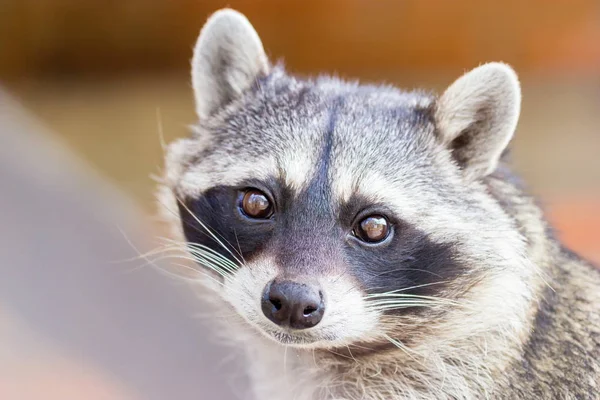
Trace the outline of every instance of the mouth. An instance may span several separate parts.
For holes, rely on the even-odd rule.
[[[292,330],[276,330],[267,328],[262,326],[258,328],[266,337],[279,344],[287,346],[291,346],[301,348],[308,348],[331,347],[332,342],[336,338],[331,338],[317,337],[316,335],[303,332],[296,332]]]

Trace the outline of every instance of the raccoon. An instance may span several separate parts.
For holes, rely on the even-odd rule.
[[[188,278],[217,305],[226,336],[245,350],[255,399],[596,399],[600,397],[600,272],[561,245],[544,219],[542,211],[507,167],[506,150],[518,123],[521,96],[517,74],[505,63],[486,63],[461,76],[439,96],[420,91],[406,92],[390,86],[365,85],[325,76],[307,80],[289,75],[281,64],[270,64],[257,33],[243,15],[227,8],[212,15],[199,35],[192,59],[192,81],[199,121],[191,135],[168,146],[160,204],[171,218],[177,241],[194,263]]]

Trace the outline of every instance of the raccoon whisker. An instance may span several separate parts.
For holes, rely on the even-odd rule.
[[[342,293],[342,296],[344,296],[353,291],[354,290],[361,290],[363,289],[359,289],[359,283],[357,283],[350,285],[350,286],[347,290]],[[331,283],[334,284],[345,275],[348,274],[348,271],[344,271]]]
[[[201,269],[196,269],[183,264],[177,263],[172,263],[172,265],[191,270],[195,273],[199,274],[224,288],[225,287],[224,283],[206,271]],[[197,279],[178,275],[174,273],[163,268],[159,271],[171,276],[171,277],[179,279],[196,284],[202,282]],[[228,288],[229,289],[238,294],[242,293],[238,290]],[[230,316],[236,316],[239,314],[231,313]],[[215,315],[211,313],[211,317],[215,318]],[[225,276],[224,279],[228,279]]]
[[[422,304],[443,305],[447,305],[456,306],[461,304],[452,300],[444,299],[431,299],[409,298],[405,299],[399,298],[382,298],[380,299],[375,299],[373,300],[365,299],[367,302],[367,306],[372,307],[380,305],[397,304]]]
[[[194,248],[199,248],[205,250],[214,254],[226,260],[233,265],[237,267],[242,266],[235,263],[224,256],[217,251],[207,246],[198,243],[192,242],[188,242],[180,243],[176,241],[164,238],[166,242],[174,244],[173,245],[186,250],[191,247]]]
[[[139,265],[134,269],[140,269],[148,266],[152,266],[157,268],[158,269],[163,269],[165,268],[159,267],[154,263],[167,259],[179,257],[177,258],[184,258],[188,260],[192,260],[191,258],[187,257],[176,256],[170,255],[164,255],[163,253],[163,255],[152,258],[152,259],[145,255],[144,254],[143,258],[146,262],[143,264]],[[187,268],[192,269],[192,268],[188,266]]]
[[[218,242],[220,246],[224,248],[228,253],[230,253],[235,260],[239,265],[244,265],[245,261],[243,257],[233,245],[229,242],[221,235],[217,232],[213,230],[214,231],[211,231],[215,234],[211,234],[212,238]],[[219,236],[226,242],[228,246],[226,246],[221,242],[216,239],[214,235],[218,235]],[[233,253],[230,249],[230,248],[237,253],[241,258],[241,260],[235,255]],[[208,226],[206,228],[210,229]]]
[[[190,282],[196,282],[196,279],[177,274],[173,272],[166,268],[162,268],[150,260],[148,263],[141,267],[148,266],[152,266],[160,273],[175,279]],[[219,281],[205,272],[196,270],[184,264],[174,263],[173,265],[183,268],[192,270],[196,273],[199,273],[204,275],[218,284],[223,286],[223,283]]]
[[[161,261],[167,259],[183,259],[189,261],[195,261],[195,259],[186,254],[179,253],[179,252],[175,253],[171,253],[166,251],[153,255],[153,258],[148,258],[148,261],[157,262],[157,261]]]
[[[164,137],[164,133],[162,120],[162,116],[161,112],[160,107],[156,108],[157,131],[159,138],[159,143],[163,152],[164,153],[167,148],[166,142]]]
[[[384,312],[386,311],[401,310],[411,308],[428,308],[432,309],[449,307],[448,305],[440,304],[416,303],[407,303],[405,304],[384,304],[370,307],[366,308],[372,311]]]
[[[226,257],[214,250],[206,246],[200,244],[188,242],[184,244],[174,244],[182,251],[191,253],[194,255],[199,255],[207,257],[219,262],[226,269],[231,272],[234,272],[242,266],[237,264],[236,264]]]
[[[175,263],[172,265],[178,266],[184,268],[188,268],[192,269],[195,273],[198,273],[211,280],[221,286],[224,286],[223,282],[220,281],[206,272],[204,271],[198,270],[188,267],[183,264]],[[197,282],[197,279],[186,277],[181,276],[167,271],[168,270],[162,269],[162,272],[166,273],[166,274],[176,278],[195,283]]]
[[[375,308],[391,306],[414,306],[412,305],[418,306],[422,305],[425,306],[448,305],[456,305],[451,303],[432,301],[415,300],[411,301],[403,301],[387,300],[382,301],[373,302],[366,305],[370,308]]]
[[[185,244],[181,244],[174,242],[172,244],[168,244],[149,251],[138,257],[132,258],[132,260],[138,259],[145,256],[151,256],[158,255],[171,252],[177,252],[183,255],[187,255],[188,253],[187,249]]]
[[[144,253],[140,253],[136,256],[131,257],[113,261],[115,263],[126,263],[140,260],[145,258],[151,256],[164,253],[172,250],[172,248],[166,246],[162,246],[148,251]]]
[[[460,303],[450,299],[438,298],[429,298],[411,297],[413,296],[405,298],[392,297],[370,298],[366,297],[364,298],[368,306],[372,307],[373,306],[391,304],[424,304],[447,305],[459,305]]]
[[[224,278],[229,279],[232,275],[232,273],[228,271],[221,266],[217,264],[215,264],[209,259],[204,258],[201,256],[195,256],[196,258],[196,262],[201,265],[208,268],[213,270],[218,273]]]
[[[378,294],[389,294],[401,292],[414,289],[436,285],[447,283],[449,282],[447,281],[439,281],[437,282],[430,283],[419,285],[417,285],[409,287],[398,289],[380,293]],[[379,288],[377,287],[373,287],[366,290],[369,291],[373,291]]]
[[[365,296],[365,299],[386,299],[390,300],[400,298],[402,299],[407,298],[411,298],[425,300],[437,301],[441,301],[450,303],[454,304],[458,304],[460,303],[454,300],[441,297],[429,296],[411,294],[403,293],[384,293],[380,294],[370,294]]]
[[[177,201],[181,204],[200,226],[208,232],[212,238],[214,240],[228,252],[240,263],[242,263],[230,249],[230,248],[223,243],[216,235],[214,231],[211,229],[198,218],[180,198],[176,197]],[[232,245],[224,239],[228,243],[230,247]]]
[[[238,253],[242,259],[244,265],[246,262],[246,261],[243,256],[240,243],[239,242],[239,241],[236,230],[234,228],[233,230],[236,241],[237,247],[238,245]]]
[[[220,275],[224,278],[229,278],[230,274],[223,270],[219,267],[205,260],[183,256],[176,256],[170,255],[172,256],[164,256],[156,258],[151,261],[153,263],[167,259],[183,259],[183,260],[196,262],[214,271]],[[202,273],[203,271],[188,266],[184,266],[188,269],[192,271]],[[178,264],[182,267],[183,265]]]
[[[192,242],[188,242],[183,246],[187,246],[187,251],[192,252],[196,252],[196,253],[200,252],[203,254],[209,253],[222,262],[229,266],[228,270],[234,272],[243,266],[245,262],[239,264],[232,261],[228,258],[224,256],[217,251],[207,246],[197,243]],[[236,258],[237,262],[239,260]]]
[[[414,298],[429,299],[433,300],[444,299],[444,298],[432,296],[412,294],[410,293],[397,293],[394,291],[389,292],[379,293],[368,294],[363,297],[369,298],[390,297]]]
[[[473,312],[478,312],[479,310],[475,307],[473,307],[469,304],[465,304],[461,302],[453,302],[449,303],[445,302],[398,302],[389,302],[385,303],[379,303],[372,305],[367,305],[368,310],[381,311],[388,311],[396,309],[402,309],[414,307],[437,308],[454,307],[461,310],[465,310]],[[397,324],[396,320],[393,324]]]
[[[208,268],[213,270],[218,273],[225,278],[232,278],[233,273],[228,270],[213,260],[208,259],[201,256],[193,256],[195,257],[193,261],[202,267]]]
[[[345,269],[343,272],[339,274],[337,278],[332,282],[334,284],[338,282],[343,276],[347,275],[348,272]]]
[[[214,232],[205,224],[200,221],[197,216],[192,213],[182,200],[175,196],[177,202],[181,204],[188,212],[207,232],[203,232],[195,226],[188,223],[184,220],[180,218],[180,214],[174,211],[167,205],[162,202],[161,203],[165,210],[166,210],[184,222],[188,226],[198,232],[204,234],[208,236],[216,242],[222,247],[236,259],[236,261],[241,262],[229,248],[222,243],[215,235],[219,232]],[[230,243],[227,244],[231,245]]]
[[[406,308],[420,307],[427,308],[434,308],[434,306],[439,306],[439,304],[416,303],[409,303],[405,304],[396,304],[382,305],[374,307],[370,307],[370,309],[380,311],[405,309]]]
[[[142,259],[148,261],[149,261],[148,257],[158,254],[164,253],[171,250],[171,247],[165,246],[155,248],[143,253],[137,248],[129,238],[125,232],[120,228],[118,228],[121,233],[126,241],[129,245],[137,254],[137,256],[127,258],[119,260],[113,261],[116,263],[123,263],[135,261]]]
[[[196,263],[210,261],[212,267],[208,267],[212,269],[218,268],[224,272],[230,273],[232,268],[222,262],[227,259],[220,259],[209,254],[206,254],[194,251],[189,251],[192,255],[192,257],[187,256],[188,253],[184,252],[179,248],[173,247],[167,247],[157,251],[149,252],[140,257],[148,259],[152,256],[158,256],[152,259],[152,262],[168,259],[182,259],[194,262]],[[176,251],[176,254],[171,253]],[[190,269],[194,268],[188,267]],[[197,271],[199,270],[193,269]]]
[[[531,264],[534,271],[542,281],[552,292],[556,293],[556,291],[550,284],[546,279],[545,275],[539,267],[533,263]]]
[[[453,300],[445,299],[441,298],[437,299],[421,298],[415,297],[404,298],[400,297],[383,297],[379,298],[364,298],[368,304],[379,304],[393,302],[401,303],[404,302],[412,302],[435,303],[446,303],[459,304],[452,301]]]
[[[160,270],[164,270],[164,267],[159,267],[156,262],[168,259],[182,259],[196,263],[197,261],[195,258],[187,256],[186,253],[177,251],[174,255],[172,252],[179,249],[170,248],[166,247],[166,248],[157,249],[150,251],[130,260],[130,261],[134,261],[137,259],[142,259],[146,261],[146,263],[138,265],[131,270],[135,270],[143,268],[147,266],[152,266]],[[186,269],[192,270],[195,272],[199,272],[198,270],[193,268],[189,266],[185,266]]]
[[[168,274],[177,276],[164,268],[162,268],[155,263],[160,259],[150,259],[148,255],[141,253],[137,247],[133,243],[122,229],[119,228],[124,238],[134,251],[136,251],[142,259],[146,261],[146,264],[140,267],[148,266],[152,266],[158,271]],[[192,267],[186,266],[184,268],[190,268]],[[148,253],[152,254],[152,251],[148,252]],[[156,253],[161,255],[161,252]],[[178,278],[184,278],[183,276]]]
[[[178,248],[168,248],[162,252],[163,256],[153,259],[153,262],[166,259],[182,259],[200,264],[215,271],[224,277],[228,277],[232,275],[232,268],[223,261],[229,261],[228,259],[216,257],[211,254],[193,250],[188,250],[192,257],[185,256],[189,253],[182,252],[181,254],[169,255],[167,252],[171,250],[181,250]],[[188,268],[195,271],[199,271],[199,270],[189,267]]]
[[[405,346],[401,341],[393,338],[386,334],[382,336],[391,343],[401,350],[415,361],[421,365],[423,365],[420,361],[415,358],[411,353],[414,352],[414,351]]]
[[[217,231],[213,229],[209,226],[205,224],[203,224],[204,229],[208,230],[214,238],[216,234],[223,240],[226,242],[229,247],[223,245],[223,243],[219,241],[218,242],[227,252],[231,254],[236,261],[241,265],[244,265],[246,262],[242,253],[242,249],[240,245],[236,235],[235,239],[237,243],[238,247],[237,248],[222,235]],[[234,255],[231,251],[230,248],[237,253],[238,256],[240,256],[241,260]],[[198,220],[198,217],[194,215],[194,219]],[[234,233],[235,235],[235,230]]]
[[[344,296],[353,291],[358,289],[359,285],[358,283],[354,284],[353,284],[344,292],[341,294]],[[347,271],[346,271],[342,273],[332,282],[334,284],[345,275],[347,274]]]
[[[381,308],[374,309],[375,311],[382,312],[389,312],[398,310],[402,310],[420,308],[426,309],[431,308],[436,308],[430,305],[408,305],[406,306],[393,306]],[[406,324],[405,324],[405,326],[411,326]]]
[[[415,268],[392,268],[392,269],[385,271],[375,275],[370,276],[370,279],[373,279],[382,276],[386,274],[395,272],[400,271],[414,271],[426,273],[435,276],[440,279],[444,277],[431,271]]]
[[[239,269],[239,266],[234,264],[230,262],[227,258],[223,257],[217,253],[211,252],[201,248],[190,248],[188,251],[194,256],[206,258],[216,262],[223,267],[227,271],[232,273]]]

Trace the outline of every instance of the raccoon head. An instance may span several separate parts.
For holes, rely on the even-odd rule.
[[[532,267],[528,264],[525,244],[516,224],[487,187],[515,130],[520,109],[520,90],[516,75],[509,66],[498,63],[485,64],[460,77],[439,97],[420,92],[405,92],[390,86],[367,86],[327,77],[310,80],[289,76],[282,67],[269,62],[258,35],[244,16],[230,9],[214,13],[200,33],[192,61],[192,79],[199,121],[190,137],[174,142],[168,150],[165,179],[190,256],[196,260],[198,281],[210,282],[222,302],[235,310],[250,326],[278,343],[311,348],[337,348],[364,343],[414,346],[466,336],[496,327],[519,326]]]

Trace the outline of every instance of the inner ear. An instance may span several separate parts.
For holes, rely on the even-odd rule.
[[[447,89],[437,102],[435,116],[437,130],[442,143],[451,151],[452,155],[467,176],[474,178],[483,177],[494,171],[515,130],[520,110],[520,89],[516,75],[512,69],[505,64],[493,63],[481,66],[462,76]]]
[[[485,136],[480,133],[491,130],[490,122],[493,121],[494,116],[489,114],[489,110],[493,109],[493,104],[485,105],[483,103],[481,109],[475,113],[474,117],[471,123],[456,136],[451,142],[449,147],[456,161],[462,166],[466,166],[476,150],[478,149],[477,140],[485,140]]]
[[[465,165],[468,160],[467,155],[462,153],[461,149],[464,149],[468,147],[472,144],[472,133],[464,132],[457,137],[453,140],[450,145],[450,149],[454,157],[459,164],[460,165]]]

